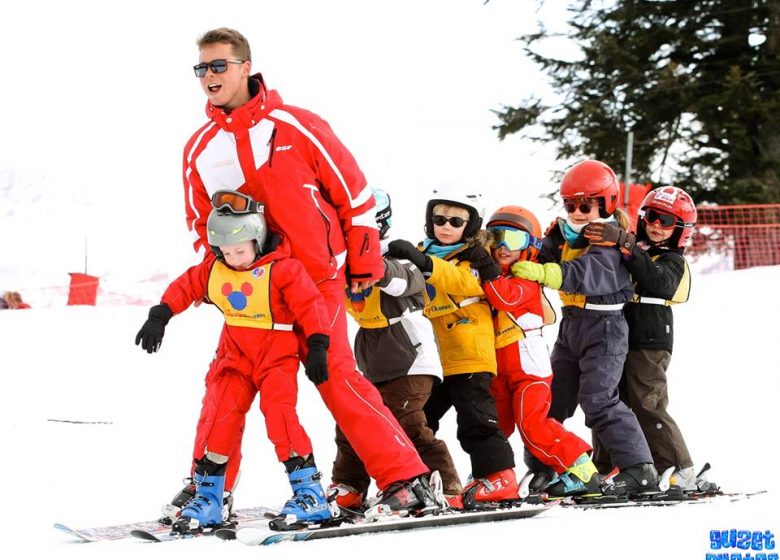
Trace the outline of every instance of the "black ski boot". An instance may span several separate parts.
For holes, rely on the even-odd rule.
[[[602,489],[604,495],[611,495],[620,496],[624,495],[629,497],[646,492],[657,492],[659,479],[657,471],[652,463],[643,463],[624,468],[610,480],[606,480]]]

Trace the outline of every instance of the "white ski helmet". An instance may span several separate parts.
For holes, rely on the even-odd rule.
[[[238,214],[221,210],[213,209],[209,215],[207,223],[207,234],[208,242],[214,253],[220,258],[224,257],[218,247],[232,245],[248,241],[256,241],[256,254],[261,254],[268,234],[266,222],[262,211]]]
[[[439,204],[445,204],[463,208],[469,212],[469,220],[465,227],[463,237],[468,238],[473,236],[481,229],[484,212],[484,208],[481,194],[452,185],[442,185],[444,186],[434,188],[432,198],[428,201],[426,209],[425,226],[425,233],[430,238],[434,238],[433,222],[432,221],[434,207]]]

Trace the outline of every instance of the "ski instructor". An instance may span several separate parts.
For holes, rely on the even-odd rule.
[[[322,118],[306,110],[284,104],[278,92],[267,88],[260,73],[253,74],[249,43],[242,33],[223,27],[207,32],[198,39],[199,63],[193,68],[207,99],[207,122],[194,133],[184,148],[183,172],[187,225],[191,233],[195,250],[206,258],[213,258],[207,244],[206,225],[214,192],[222,190],[238,191],[265,205],[265,216],[271,229],[282,233],[289,241],[293,258],[299,259],[325,299],[332,330],[328,351],[328,380],[316,386],[337,423],[365,464],[369,475],[376,480],[383,501],[395,509],[414,509],[418,504],[398,503],[398,499],[428,486],[427,471],[413,445],[385,405],[376,389],[357,371],[348,336],[343,292],[348,282],[353,292],[359,293],[382,277],[383,270],[373,194],[353,157]],[[201,411],[193,459],[203,457],[209,426],[208,410]],[[232,490],[240,460],[240,435],[228,464],[226,491]],[[300,356],[303,360],[307,351],[303,333],[299,333]]]

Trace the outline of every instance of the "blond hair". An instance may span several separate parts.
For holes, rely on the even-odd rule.
[[[18,309],[19,305],[23,303],[22,298],[19,292],[9,291],[4,293],[3,297],[6,301],[10,309]]]
[[[227,44],[231,45],[235,56],[242,61],[251,61],[251,52],[248,40],[239,32],[231,28],[221,27],[206,32],[197,39],[196,43],[200,51],[206,46],[216,44]]]

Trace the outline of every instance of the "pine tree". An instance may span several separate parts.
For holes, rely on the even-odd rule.
[[[500,139],[514,133],[543,142],[559,142],[559,158],[596,157],[619,169],[625,159],[626,131],[634,131],[633,175],[637,180],[682,186],[699,202],[751,203],[780,201],[780,0],[617,0],[608,8],[597,9],[591,0],[571,10],[569,38],[579,46],[582,56],[575,60],[562,60],[540,54],[535,49],[547,36],[546,29],[521,37],[526,51],[550,77],[559,100],[547,104],[537,97],[497,112],[502,123],[497,128]]]

